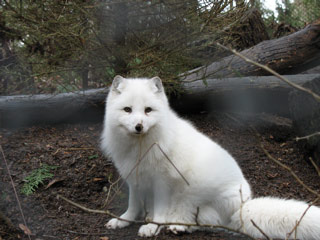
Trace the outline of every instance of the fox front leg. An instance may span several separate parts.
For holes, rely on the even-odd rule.
[[[139,230],[138,235],[141,237],[151,237],[157,235],[164,226],[163,224],[165,224],[168,210],[170,205],[170,189],[166,183],[161,179],[156,179],[153,184],[153,222],[160,223],[161,223],[161,225],[160,225],[153,223],[146,224],[141,226]]]
[[[129,186],[129,193],[128,208],[125,213],[123,213],[120,217],[120,219],[116,218],[112,218],[105,226],[109,229],[123,228],[130,225],[131,221],[135,220],[139,214],[141,210],[141,203],[137,190],[134,186],[130,185]]]

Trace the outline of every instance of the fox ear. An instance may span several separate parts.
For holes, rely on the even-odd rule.
[[[120,85],[124,80],[126,78],[121,77],[123,76],[117,75],[116,75],[113,80],[111,88],[112,90],[118,93],[121,93]]]
[[[151,79],[151,80],[153,83],[156,89],[155,93],[156,92],[163,92],[164,89],[162,84],[162,80],[157,76],[152,78]]]

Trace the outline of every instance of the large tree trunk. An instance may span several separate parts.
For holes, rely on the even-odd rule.
[[[295,74],[307,70],[320,64],[320,18],[318,20],[299,31],[290,35],[277,39],[264,41],[255,46],[241,52],[241,54],[259,63],[266,65],[281,74]],[[246,76],[258,76],[269,75],[271,74],[258,67],[246,62],[239,57],[232,55],[210,64],[190,71],[181,80],[188,81],[192,81],[200,79],[213,78],[220,78]]]

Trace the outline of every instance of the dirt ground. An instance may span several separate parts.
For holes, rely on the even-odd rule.
[[[119,230],[107,230],[104,225],[110,217],[103,214],[94,213],[85,211],[57,197],[58,194],[90,209],[105,209],[105,201],[108,196],[114,196],[114,191],[122,183],[116,184],[117,174],[111,162],[102,155],[99,150],[99,137],[102,127],[101,123],[32,127],[20,129],[0,129],[0,142],[19,196],[19,201],[25,217],[27,227],[32,232],[31,239],[36,240],[46,239],[50,240],[59,239],[71,240],[86,239],[140,239],[137,235],[139,224],[134,224],[127,228]],[[268,196],[268,195],[312,201],[315,197],[300,185],[287,170],[280,167],[265,155],[260,146],[260,141],[271,155],[288,166],[311,188],[320,191],[320,178],[314,168],[308,161],[308,153],[300,149],[295,141],[290,119],[271,116],[266,114],[252,115],[229,113],[204,113],[184,117],[192,121],[198,129],[208,135],[229,151],[239,163],[252,187],[255,196]],[[21,229],[24,225],[4,161],[1,155],[0,160],[0,212],[4,215],[0,221],[0,240],[23,239],[28,239]],[[20,193],[25,177],[45,163],[52,166],[58,166],[53,172],[55,177],[46,181],[31,196],[25,196]],[[177,236],[170,233],[162,232],[156,239],[248,239],[247,237],[228,232],[224,230],[215,230],[211,232],[198,232]],[[126,208],[127,194],[124,186],[109,205],[109,210],[119,215]],[[255,127],[260,134],[260,138],[252,131],[251,126]]]

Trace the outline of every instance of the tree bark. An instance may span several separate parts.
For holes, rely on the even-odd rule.
[[[252,47],[241,52],[241,54],[259,63],[266,65],[281,74],[295,74],[307,70],[320,64],[320,18],[318,20],[299,31],[290,35],[277,39],[264,41],[255,46]],[[270,73],[245,61],[239,57],[232,55],[210,64],[187,72],[182,79],[184,81],[191,81],[209,78],[214,78],[248,76],[261,76],[270,75]]]
[[[313,153],[313,159],[317,166],[320,166],[320,134],[312,135],[316,133],[320,133],[320,102],[316,101],[313,97],[306,93],[295,90],[289,93],[289,108],[297,136],[303,138],[299,142],[302,146],[309,150]],[[311,90],[315,93],[320,94],[320,77],[311,80],[313,81],[306,82],[303,86]]]
[[[172,99],[173,106],[178,110],[187,111],[216,108],[222,108],[243,111],[263,111],[276,113],[287,116],[289,115],[287,98],[290,88],[273,76],[256,78],[252,77],[240,78],[238,76],[257,76],[270,74],[248,63],[236,56],[229,56],[217,62],[211,63],[209,66],[194,70],[188,75],[180,78],[184,93],[178,100]],[[0,127],[7,126],[13,127],[34,124],[48,124],[64,122],[75,122],[98,119],[102,121],[104,100],[108,91],[104,89],[97,89],[73,93],[59,94],[55,96],[49,95],[21,96],[0,97]],[[260,63],[265,64],[280,73],[290,72],[291,73],[303,71],[320,63],[320,19],[300,31],[282,38],[263,42],[240,53]],[[300,76],[286,76],[292,81],[302,84],[316,77],[312,75],[304,75]]]
[[[191,82],[184,82],[182,85],[185,93],[178,100],[173,99],[172,104],[176,110],[184,113],[215,110],[246,112],[256,113],[265,112],[275,114],[286,117],[290,117],[288,95],[293,88],[291,87],[274,76],[253,76],[251,77],[215,79],[206,79],[206,81],[199,80]],[[307,75],[284,75],[288,80],[299,85],[306,83],[320,76],[319,74],[309,74]]]
[[[6,96],[0,97],[0,127],[17,127],[41,124],[52,124],[61,123],[90,121],[101,120],[104,112],[104,103],[108,90],[106,89],[96,89],[92,90],[82,91],[71,93],[65,93],[54,95],[47,94],[31,95]]]
[[[230,78],[222,79],[207,79],[206,86],[202,80],[182,84],[184,93],[178,98],[170,97],[172,106],[179,112],[188,112],[215,109],[232,110],[254,112],[267,112],[276,113],[287,117],[289,114],[287,97],[292,88],[282,82],[277,78],[273,76],[261,77]],[[96,89],[71,93],[65,93],[54,95],[45,94],[37,95],[30,95],[6,96],[0,97],[0,127],[16,127],[40,124],[45,124],[68,123],[87,121],[97,121],[102,122],[104,111],[104,103],[109,89]],[[319,74],[311,74],[307,75],[285,76],[291,81],[300,84],[307,82],[320,76]]]

